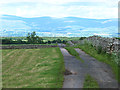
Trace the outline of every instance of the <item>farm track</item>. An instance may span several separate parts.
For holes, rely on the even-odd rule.
[[[74,74],[69,75],[65,75],[64,77],[65,79],[63,84],[63,88],[83,88],[83,86],[84,80],[86,75],[89,74],[94,78],[96,79],[98,83],[100,88],[118,88],[118,84],[116,79],[115,81],[115,78],[110,67],[104,63],[100,62],[94,58],[90,56],[81,50],[77,48],[75,49],[79,54],[82,60],[83,58],[84,62],[83,64],[80,60],[77,60],[74,56],[70,55],[66,49],[62,48],[60,48],[62,53],[64,57],[65,68],[69,71],[73,73]]]

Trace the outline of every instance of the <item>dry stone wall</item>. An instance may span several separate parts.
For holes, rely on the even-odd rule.
[[[35,49],[40,48],[44,48],[55,47],[59,47],[56,45],[23,45],[21,46],[0,46],[0,49],[34,49],[37,48]]]
[[[102,49],[106,51],[107,53],[118,52],[120,49],[120,40],[115,38],[108,38],[97,36],[93,36],[89,37],[83,40],[77,41],[79,42],[76,42],[72,41],[75,43],[85,44],[83,43],[87,42],[91,43],[94,47],[98,48],[99,46],[103,48]]]
[[[92,45],[96,47],[101,46],[103,50],[104,50],[109,53],[114,52],[118,52],[120,49],[120,40],[119,39],[111,38],[106,38],[95,36],[91,36],[93,37],[89,37],[86,39],[87,41],[92,43]]]

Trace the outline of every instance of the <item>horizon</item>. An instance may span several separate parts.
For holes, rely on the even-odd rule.
[[[2,32],[0,34],[2,36],[7,36],[5,37],[14,36],[16,37],[21,36],[26,36],[28,32],[36,31],[37,35],[43,37],[43,36],[48,37],[48,36],[53,37],[60,36],[67,37],[80,37],[96,35],[107,37],[118,37],[118,20],[117,18],[107,19],[91,19],[87,18],[71,17],[58,18],[50,17],[40,17],[28,18],[24,18],[19,16],[9,15],[3,15],[1,18],[0,27],[1,25],[1,30]],[[114,33],[113,31],[114,29]]]
[[[39,18],[43,17],[54,18],[83,18],[81,17],[76,17],[72,16],[64,17],[56,17],[48,16],[44,16],[32,17],[24,17],[15,15],[9,14],[4,14],[0,16],[2,17],[1,18],[5,16],[13,16],[23,18]],[[120,19],[118,17],[116,18],[107,18],[101,19],[99,20],[109,19]],[[98,18],[86,18],[88,17],[82,19],[94,19],[98,20],[100,19]]]
[[[87,36],[98,35],[106,37],[117,37],[119,32],[118,31],[118,1],[120,0],[100,0],[102,1],[94,0],[60,0],[62,1],[54,0],[28,0],[11,0],[7,1],[1,0],[0,4],[0,8],[2,9],[0,12],[0,19],[1,17],[0,25],[1,29],[0,30],[1,31],[0,36],[24,36],[29,32],[36,31],[36,33],[40,36],[49,36],[56,37],[56,36],[79,37]]]

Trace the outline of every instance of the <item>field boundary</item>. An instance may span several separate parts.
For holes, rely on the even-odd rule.
[[[54,47],[58,47],[58,45],[24,45],[20,46],[0,46],[0,49],[32,49],[45,48]]]

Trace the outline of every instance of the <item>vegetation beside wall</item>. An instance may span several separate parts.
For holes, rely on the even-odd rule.
[[[79,48],[84,51],[88,54],[100,61],[105,63],[111,66],[112,69],[114,74],[115,74],[117,80],[120,82],[119,78],[118,75],[119,77],[119,72],[118,71],[120,70],[120,66],[117,64],[120,64],[120,63],[116,63],[119,61],[116,62],[116,57],[118,60],[118,57],[120,54],[119,52],[119,55],[118,55],[108,54],[101,49],[101,48],[100,46],[97,50],[94,46],[93,48],[93,45],[89,43],[87,43],[80,45],[81,44],[76,45],[76,48]]]

